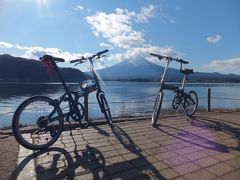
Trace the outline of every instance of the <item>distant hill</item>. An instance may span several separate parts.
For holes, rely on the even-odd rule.
[[[14,57],[10,55],[6,54],[2,55],[0,55],[0,81],[21,82],[59,82],[59,78],[56,75],[55,70],[50,78],[48,74],[46,65],[45,65],[39,61],[17,57]],[[77,69],[71,68],[60,68],[60,71],[67,82],[78,82],[84,80],[86,80],[89,76]]]
[[[45,65],[39,61],[17,57],[6,54],[0,56],[0,81],[19,82],[59,82],[59,79],[56,75],[55,70],[51,78],[48,74],[46,65]],[[126,60],[119,63],[115,65],[98,71],[103,80],[107,80],[136,81],[160,81],[162,74],[165,68],[144,59],[140,59],[138,60]],[[233,82],[240,83],[240,75],[232,74],[222,74],[216,72],[212,73],[194,72],[189,78],[189,82]],[[80,70],[72,68],[59,68],[64,78],[68,82],[79,82],[84,80],[89,79],[89,75],[80,71]],[[179,69],[169,68],[167,76],[167,81],[178,82],[182,80],[182,74],[180,74]]]
[[[102,78],[102,79],[107,80],[112,80],[135,81],[160,81],[164,70],[164,67],[143,59],[140,60],[124,61],[123,61],[113,66],[104,69],[98,70],[98,72]],[[230,74],[213,73],[193,72],[195,73],[189,76],[189,81],[194,82],[240,82],[240,75]],[[179,71],[179,69],[169,68],[168,70],[167,77],[167,81],[169,81],[178,82],[182,80],[182,75]]]

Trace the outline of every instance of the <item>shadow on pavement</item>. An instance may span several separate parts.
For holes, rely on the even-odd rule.
[[[49,167],[44,167],[41,165],[36,166],[35,169],[29,169],[31,170],[35,170],[37,179],[50,178],[61,178],[66,177],[67,174],[73,174],[74,176],[74,171],[72,171],[67,168],[62,168],[61,170],[57,168],[58,161],[62,160],[66,160],[66,162],[64,163],[70,164],[68,165],[73,164],[73,160],[71,156],[67,151],[62,148],[54,147],[52,147],[45,150],[39,151],[32,154],[23,159],[12,173],[9,179],[17,179],[21,173],[31,160],[35,160],[34,164],[35,162],[36,164],[36,159],[42,159],[40,158],[48,157],[51,164],[47,164],[47,160],[45,165]],[[22,178],[27,179],[31,177],[25,176]]]
[[[165,179],[158,171],[141,153],[141,151],[126,132],[123,129],[116,125],[110,125],[113,134],[122,145],[131,153],[137,155],[137,158],[131,160],[127,160],[122,162],[113,163],[106,166],[105,158],[102,152],[98,150],[98,149],[87,144],[85,150],[77,150],[77,145],[73,135],[72,138],[75,146],[73,151],[69,152],[62,148],[56,147],[52,147],[45,150],[39,151],[32,154],[23,159],[11,175],[9,179],[16,179],[30,162],[30,161],[34,159],[35,169],[31,169],[36,173],[35,175],[37,179],[74,179],[79,176],[82,176],[85,180],[85,178],[90,179],[114,178],[121,179],[131,178],[135,178],[139,177],[146,179],[150,179],[153,177],[157,179]],[[98,131],[101,134],[107,137],[111,135],[99,127],[95,127]],[[127,173],[128,170],[131,173]]]
[[[220,119],[206,118],[194,118],[193,122],[192,120],[192,125],[198,127],[206,129],[210,129],[216,131],[220,131],[225,133],[231,135],[231,137],[235,139],[237,142],[237,146],[235,147],[229,146],[226,148],[235,150],[240,151],[240,125],[233,122],[225,121]],[[233,124],[235,127],[229,125],[229,124]]]
[[[225,153],[229,152],[228,148],[226,145],[220,144],[214,141],[198,135],[199,134],[192,133],[188,131],[170,126],[166,125],[156,125],[155,127],[160,131],[170,136],[180,140],[184,142],[186,142],[203,148]]]
[[[141,152],[141,150],[134,142],[128,134],[119,126],[113,124],[109,126],[111,127],[113,133],[120,143],[130,152],[138,156],[139,157],[125,162],[126,163],[134,164],[136,166],[140,166],[138,167],[142,170],[135,171],[135,173],[139,173],[134,175],[136,177],[144,177],[144,179],[153,179],[151,178],[157,179],[166,179],[165,177],[161,175],[157,169],[147,160]],[[120,178],[125,179],[124,177],[114,176],[114,178]],[[144,170],[145,171],[149,173],[147,174],[143,174]],[[148,174],[151,174],[152,177],[149,176]]]

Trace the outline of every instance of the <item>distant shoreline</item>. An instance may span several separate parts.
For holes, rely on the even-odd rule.
[[[0,80],[0,84],[61,84],[61,82],[59,81],[11,81],[7,80],[7,81]],[[191,82],[187,82],[187,84],[239,84],[240,82],[222,81],[216,82],[218,81],[207,82],[199,81],[195,81],[197,82],[189,81]],[[151,83],[159,82],[160,84],[160,81],[144,81],[126,80],[102,80],[105,82],[147,82]],[[66,81],[67,84],[76,84],[76,85],[80,83],[82,81],[76,82],[70,81]],[[177,84],[181,84],[181,82],[179,81],[170,81],[165,83]]]

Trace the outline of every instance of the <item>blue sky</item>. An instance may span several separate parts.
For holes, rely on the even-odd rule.
[[[136,60],[144,58],[154,62],[155,60],[150,57],[148,53],[153,52],[165,55],[170,55],[184,58],[190,61],[189,67],[193,68],[197,71],[231,73],[240,74],[240,1],[236,0],[202,0],[198,1],[188,0],[121,0],[116,1],[112,0],[45,0],[0,0],[0,20],[1,24],[0,33],[0,54],[7,53],[16,56],[38,59],[39,56],[47,53],[69,60],[108,48],[110,51],[108,57],[104,59],[101,63],[97,64],[99,68],[107,67],[125,60]],[[63,63],[62,66],[69,66],[69,63]]]

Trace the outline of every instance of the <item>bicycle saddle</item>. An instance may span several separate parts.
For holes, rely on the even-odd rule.
[[[191,74],[193,74],[193,69],[181,69],[180,72],[186,75]]]
[[[65,60],[61,58],[59,58],[49,55],[45,55],[39,59],[42,60],[46,60],[58,62],[64,62]]]

